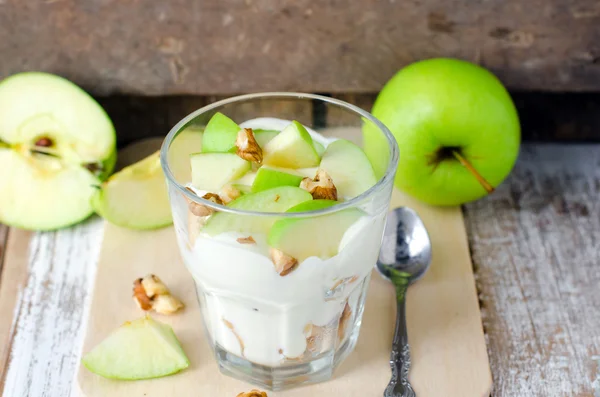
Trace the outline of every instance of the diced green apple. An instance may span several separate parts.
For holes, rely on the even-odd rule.
[[[281,186],[275,188],[255,193],[246,194],[231,202],[228,206],[235,209],[262,212],[284,212],[300,203],[307,201],[312,200],[311,194],[304,190],[297,187],[289,186]],[[217,212],[209,218],[202,231],[212,236],[225,232],[233,231],[247,233],[255,233],[255,232],[267,234],[272,225],[277,219],[271,216],[253,216],[233,214],[222,212]]]
[[[258,170],[252,185],[252,192],[254,193],[280,186],[294,186],[298,187],[303,178],[303,176],[295,174],[293,170],[269,168],[265,165]]]
[[[296,258],[300,262],[309,257],[316,256],[325,259],[335,256],[338,252],[338,248],[346,230],[360,218],[365,213],[355,208],[351,208],[330,214],[303,218],[292,218],[279,220],[273,224],[268,236],[268,245]],[[314,211],[335,206],[338,202],[331,200],[314,200],[303,203],[291,208],[286,212],[295,212]]]
[[[348,199],[358,196],[376,184],[377,180],[370,162],[362,149],[350,141],[342,139],[338,139],[328,145],[321,161],[320,168],[326,171],[333,181],[337,189],[339,196]]]
[[[264,148],[268,142],[272,140],[273,138],[279,134],[279,131],[273,130],[255,129],[254,128],[253,133],[257,142],[261,148]]]
[[[313,142],[315,149],[317,153],[320,157],[324,154],[325,150],[325,146],[319,142],[314,140],[313,141]]]
[[[190,363],[171,327],[155,320],[148,316],[140,319],[125,323],[111,334],[92,350],[83,357],[83,363],[87,369],[96,374],[106,378],[125,380],[135,380],[156,378],[174,374],[188,367]]]
[[[202,153],[225,153],[235,151],[236,147],[235,143],[236,141],[237,135],[241,128],[232,120],[228,117],[218,111],[211,118],[205,128],[202,141]]]
[[[226,184],[238,179],[251,170],[251,163],[238,157],[237,155],[229,153],[197,153],[190,156],[192,175],[192,184],[195,188],[211,192],[216,192]]]
[[[264,155],[263,164],[287,168],[298,168],[313,167],[319,164],[320,158],[315,149],[312,138],[306,128],[296,121],[294,121],[270,141],[267,144],[263,149]]]
[[[165,179],[160,163],[159,151],[144,159],[112,175],[96,192],[92,198],[91,202],[95,211],[110,222],[120,226],[136,229],[152,229],[166,226],[172,223],[172,219]]]

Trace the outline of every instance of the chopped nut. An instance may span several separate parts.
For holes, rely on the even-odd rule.
[[[145,311],[154,310],[160,314],[172,314],[184,306],[179,300],[172,296],[167,288],[161,280],[156,276],[151,274],[134,281],[133,292],[133,298],[140,308]]]
[[[288,274],[294,270],[298,266],[298,261],[294,258],[290,256],[275,248],[270,248],[270,254],[272,261],[275,265],[275,269],[280,276],[284,276]]]
[[[256,244],[256,242],[251,235],[247,237],[243,238],[238,238],[237,241],[238,243],[243,244]]]
[[[245,345],[242,339],[238,333],[237,332],[233,324],[229,321],[224,318],[222,318],[222,320],[226,327],[230,329],[235,337],[237,339],[240,346],[241,353],[242,357],[244,357]]]
[[[155,311],[160,314],[164,314],[168,315],[174,313],[184,307],[183,303],[169,294],[159,295],[153,300],[153,304],[152,306]]]
[[[314,199],[318,199],[337,200],[337,190],[330,176],[323,170],[319,169],[316,175],[313,179],[307,177],[302,180],[299,187],[307,191],[312,195]]]
[[[338,329],[338,343],[340,343],[341,344],[345,336],[346,332],[346,328],[348,327],[348,323],[350,319],[352,316],[352,311],[348,303],[347,301],[339,320]]]
[[[230,185],[227,185],[223,187],[219,193],[219,196],[223,203],[227,204],[232,201],[240,197],[241,193],[238,189]]]
[[[249,392],[244,392],[240,393],[235,397],[268,397],[266,392],[260,391],[256,389],[254,389]]]
[[[257,163],[261,163],[263,159],[263,155],[261,147],[258,144],[255,139],[252,129],[248,128],[242,128],[238,133],[236,141],[237,150],[236,153],[242,159]]]
[[[203,217],[208,216],[215,212],[215,210],[205,205],[201,204],[191,201],[188,206],[191,213],[197,216]],[[212,193],[206,193],[202,198],[209,201],[213,202],[213,203],[222,205],[223,203],[219,195]]]

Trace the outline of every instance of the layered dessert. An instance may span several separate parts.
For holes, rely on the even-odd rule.
[[[380,247],[385,211],[379,208],[375,212],[367,200],[359,197],[377,183],[372,166],[361,148],[348,140],[326,138],[295,121],[267,118],[258,118],[238,123],[217,112],[205,127],[200,151],[191,155],[191,181],[187,184],[188,194],[184,225],[177,225],[178,238],[185,262],[195,281],[208,334],[215,348],[251,363],[269,367],[283,367],[312,362],[323,357],[336,361],[352,350],[358,334],[369,277]]]

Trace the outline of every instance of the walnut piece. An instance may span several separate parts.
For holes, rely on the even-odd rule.
[[[236,141],[237,150],[236,153],[242,159],[256,163],[261,163],[263,159],[263,155],[262,150],[255,139],[252,129],[248,128],[242,128],[238,133]]]
[[[208,216],[215,212],[215,210],[205,205],[190,201],[188,206],[191,213],[195,215],[201,217]],[[223,201],[219,195],[212,193],[207,193],[201,197],[204,199],[213,202],[213,203],[223,205]]]
[[[348,323],[352,316],[352,311],[348,303],[347,301],[339,320],[338,329],[338,343],[342,343],[344,339],[348,325]]]
[[[226,185],[219,191],[219,196],[223,203],[227,204],[241,196],[241,192],[236,188],[231,185]]]
[[[249,237],[242,237],[237,239],[237,242],[241,244],[256,244],[256,242],[252,236],[247,236]]]
[[[261,391],[256,389],[253,389],[252,391],[239,393],[236,397],[268,397],[266,392]]]
[[[151,274],[141,278],[134,280],[133,293],[133,298],[140,308],[145,311],[153,310],[160,314],[172,314],[184,307],[183,303],[171,295],[168,289],[165,285],[156,275]]]
[[[294,258],[275,248],[270,248],[270,254],[272,261],[275,265],[275,269],[280,276],[285,276],[291,272],[297,267],[298,263],[297,259]]]
[[[302,180],[299,187],[309,192],[313,197],[315,199],[337,200],[337,190],[330,176],[323,170],[319,169],[316,175],[313,179],[307,177]]]

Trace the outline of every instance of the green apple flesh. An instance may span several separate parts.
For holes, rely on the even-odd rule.
[[[363,215],[362,211],[352,208],[326,215],[302,218],[281,219],[274,223],[268,235],[268,246],[278,249],[300,261],[312,256],[316,256],[325,259],[336,255],[345,231]],[[331,200],[312,200],[291,208],[286,212],[295,212],[314,211],[333,206],[339,203]]]
[[[236,147],[235,143],[236,141],[237,135],[241,128],[232,120],[220,112],[216,112],[211,118],[205,128],[202,143],[202,153],[223,153],[235,151]]]
[[[191,180],[191,170],[189,158],[191,154],[200,152],[202,147],[203,133],[203,129],[204,128],[192,125],[181,131],[171,143],[167,155],[169,167],[176,180],[183,184]]]
[[[0,167],[8,171],[0,180],[0,222],[10,225],[35,230],[52,230],[72,225],[88,217],[94,211],[90,202],[96,186],[112,172],[116,159],[116,139],[113,125],[104,110],[85,92],[69,81],[54,75],[43,73],[22,73],[10,77],[0,82],[0,139],[3,143],[0,147]]]
[[[231,202],[228,207],[242,210],[262,212],[284,212],[293,207],[303,202],[312,200],[311,194],[304,190],[297,187],[289,186],[282,186],[267,190],[256,193],[246,194]],[[213,236],[225,232],[231,231],[247,233],[253,233],[257,232],[266,234],[277,219],[273,217],[240,215],[223,212],[217,212],[209,218],[202,231]]]
[[[510,172],[518,155],[520,140],[520,129],[518,116],[514,105],[508,93],[501,83],[493,74],[481,67],[464,61],[449,59],[431,59],[410,65],[399,72],[386,84],[375,102],[372,113],[392,131],[399,145],[400,157],[395,183],[400,189],[425,202],[436,205],[457,205],[480,198],[490,192],[505,179]],[[378,176],[383,175],[387,166],[385,161],[388,145],[383,135],[371,124],[364,127],[365,151],[372,162]]]
[[[313,140],[314,147],[317,153],[320,157],[324,154],[325,150],[325,146],[319,142]]]
[[[160,163],[159,151],[138,162],[127,167],[111,176],[92,197],[92,204],[96,212],[111,223],[121,226],[134,229],[152,229],[166,226],[172,223],[171,213],[165,179]]]
[[[271,130],[257,129],[253,129],[253,133],[257,142],[261,148],[264,148],[268,142],[270,142],[273,138],[279,134],[279,131]]]
[[[263,164],[287,168],[298,168],[313,167],[319,164],[320,158],[315,149],[312,138],[304,126],[303,127],[298,121],[294,121],[270,141],[267,144],[264,148],[264,157]]]
[[[241,177],[251,169],[251,163],[238,157],[237,155],[229,153],[200,153],[190,155],[191,164],[192,180],[193,186],[198,189],[213,192],[217,191],[226,184],[235,180]]]
[[[291,170],[270,168],[265,165],[258,170],[252,185],[252,192],[258,192],[280,186],[299,186],[304,176],[298,175]]]
[[[135,380],[156,378],[174,374],[188,367],[190,363],[171,327],[161,323],[150,317],[146,317],[126,323],[112,333],[92,350],[83,357],[83,363],[87,369],[96,374],[106,378],[125,380]]]
[[[358,196],[376,184],[377,180],[374,173],[372,165],[362,149],[350,141],[338,139],[327,146],[320,165],[320,168],[326,171],[332,179],[338,191],[338,195],[346,199]]]

